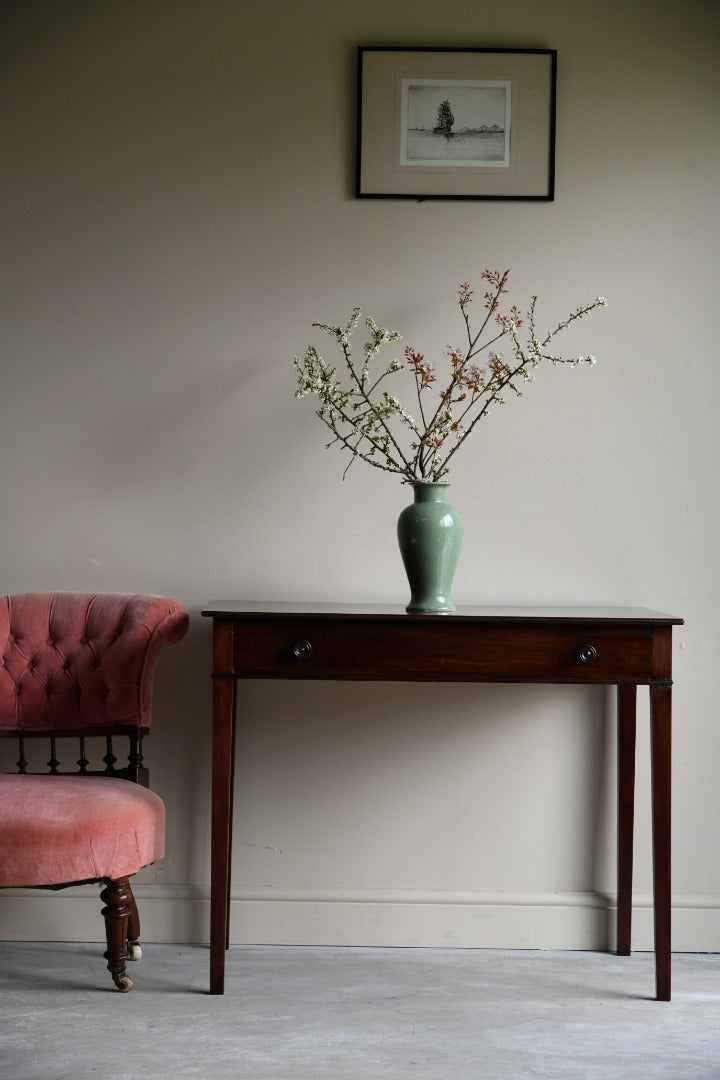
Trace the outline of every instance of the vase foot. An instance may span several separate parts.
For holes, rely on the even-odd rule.
[[[406,608],[406,612],[410,614],[441,615],[448,615],[456,610],[455,605],[443,607],[434,607],[414,606],[410,603]]]

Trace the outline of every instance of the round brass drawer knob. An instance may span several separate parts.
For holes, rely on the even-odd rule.
[[[587,664],[596,661],[598,657],[598,652],[596,647],[592,645],[583,645],[580,649],[578,655],[580,662]]]
[[[308,660],[312,655],[312,644],[306,640],[300,640],[293,645],[293,654],[296,659],[301,660]]]

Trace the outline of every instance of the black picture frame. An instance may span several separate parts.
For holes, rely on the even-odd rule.
[[[554,200],[557,50],[548,49],[358,46],[356,198],[512,200],[550,201]]]

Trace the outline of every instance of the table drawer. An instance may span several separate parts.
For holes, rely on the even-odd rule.
[[[376,620],[263,618],[235,619],[233,649],[235,675],[241,678],[290,678],[311,679],[499,681],[594,683],[649,682],[653,677],[653,628],[642,624],[608,626],[601,623],[498,623],[441,616],[419,618]]]

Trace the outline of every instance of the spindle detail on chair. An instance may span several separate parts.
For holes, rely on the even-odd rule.
[[[54,736],[50,736],[50,758],[47,764],[51,775],[58,775],[58,766],[60,762],[57,756],[56,740]]]
[[[112,736],[108,735],[106,739],[106,753],[103,759],[106,766],[105,775],[116,775],[115,765],[118,760],[113,751]]]
[[[85,741],[85,737],[81,735],[79,738],[80,748],[80,756],[77,761],[78,769],[80,775],[87,775],[87,767],[90,763],[86,755]]]
[[[21,774],[25,773],[29,763],[25,755],[25,740],[23,735],[18,738],[19,748],[19,757],[16,763],[18,772]]]
[[[42,732],[25,732],[17,737],[18,755],[16,766],[18,773],[25,775],[44,773],[51,775],[101,775],[127,779],[148,786],[149,772],[144,765],[143,740],[149,729],[118,728],[103,737],[105,752],[101,759],[96,758],[103,768],[90,768],[94,760],[89,756],[88,735],[75,732],[63,732],[59,735]],[[49,756],[44,769],[39,770],[28,760],[26,743],[28,739],[39,741],[44,740],[47,744]],[[113,738],[124,737],[127,741],[126,764],[117,766],[123,760],[116,755]],[[80,754],[70,767],[66,766],[67,758],[74,753]],[[0,731],[0,737],[13,736],[12,732]],[[67,743],[76,745],[75,751],[71,750]]]

